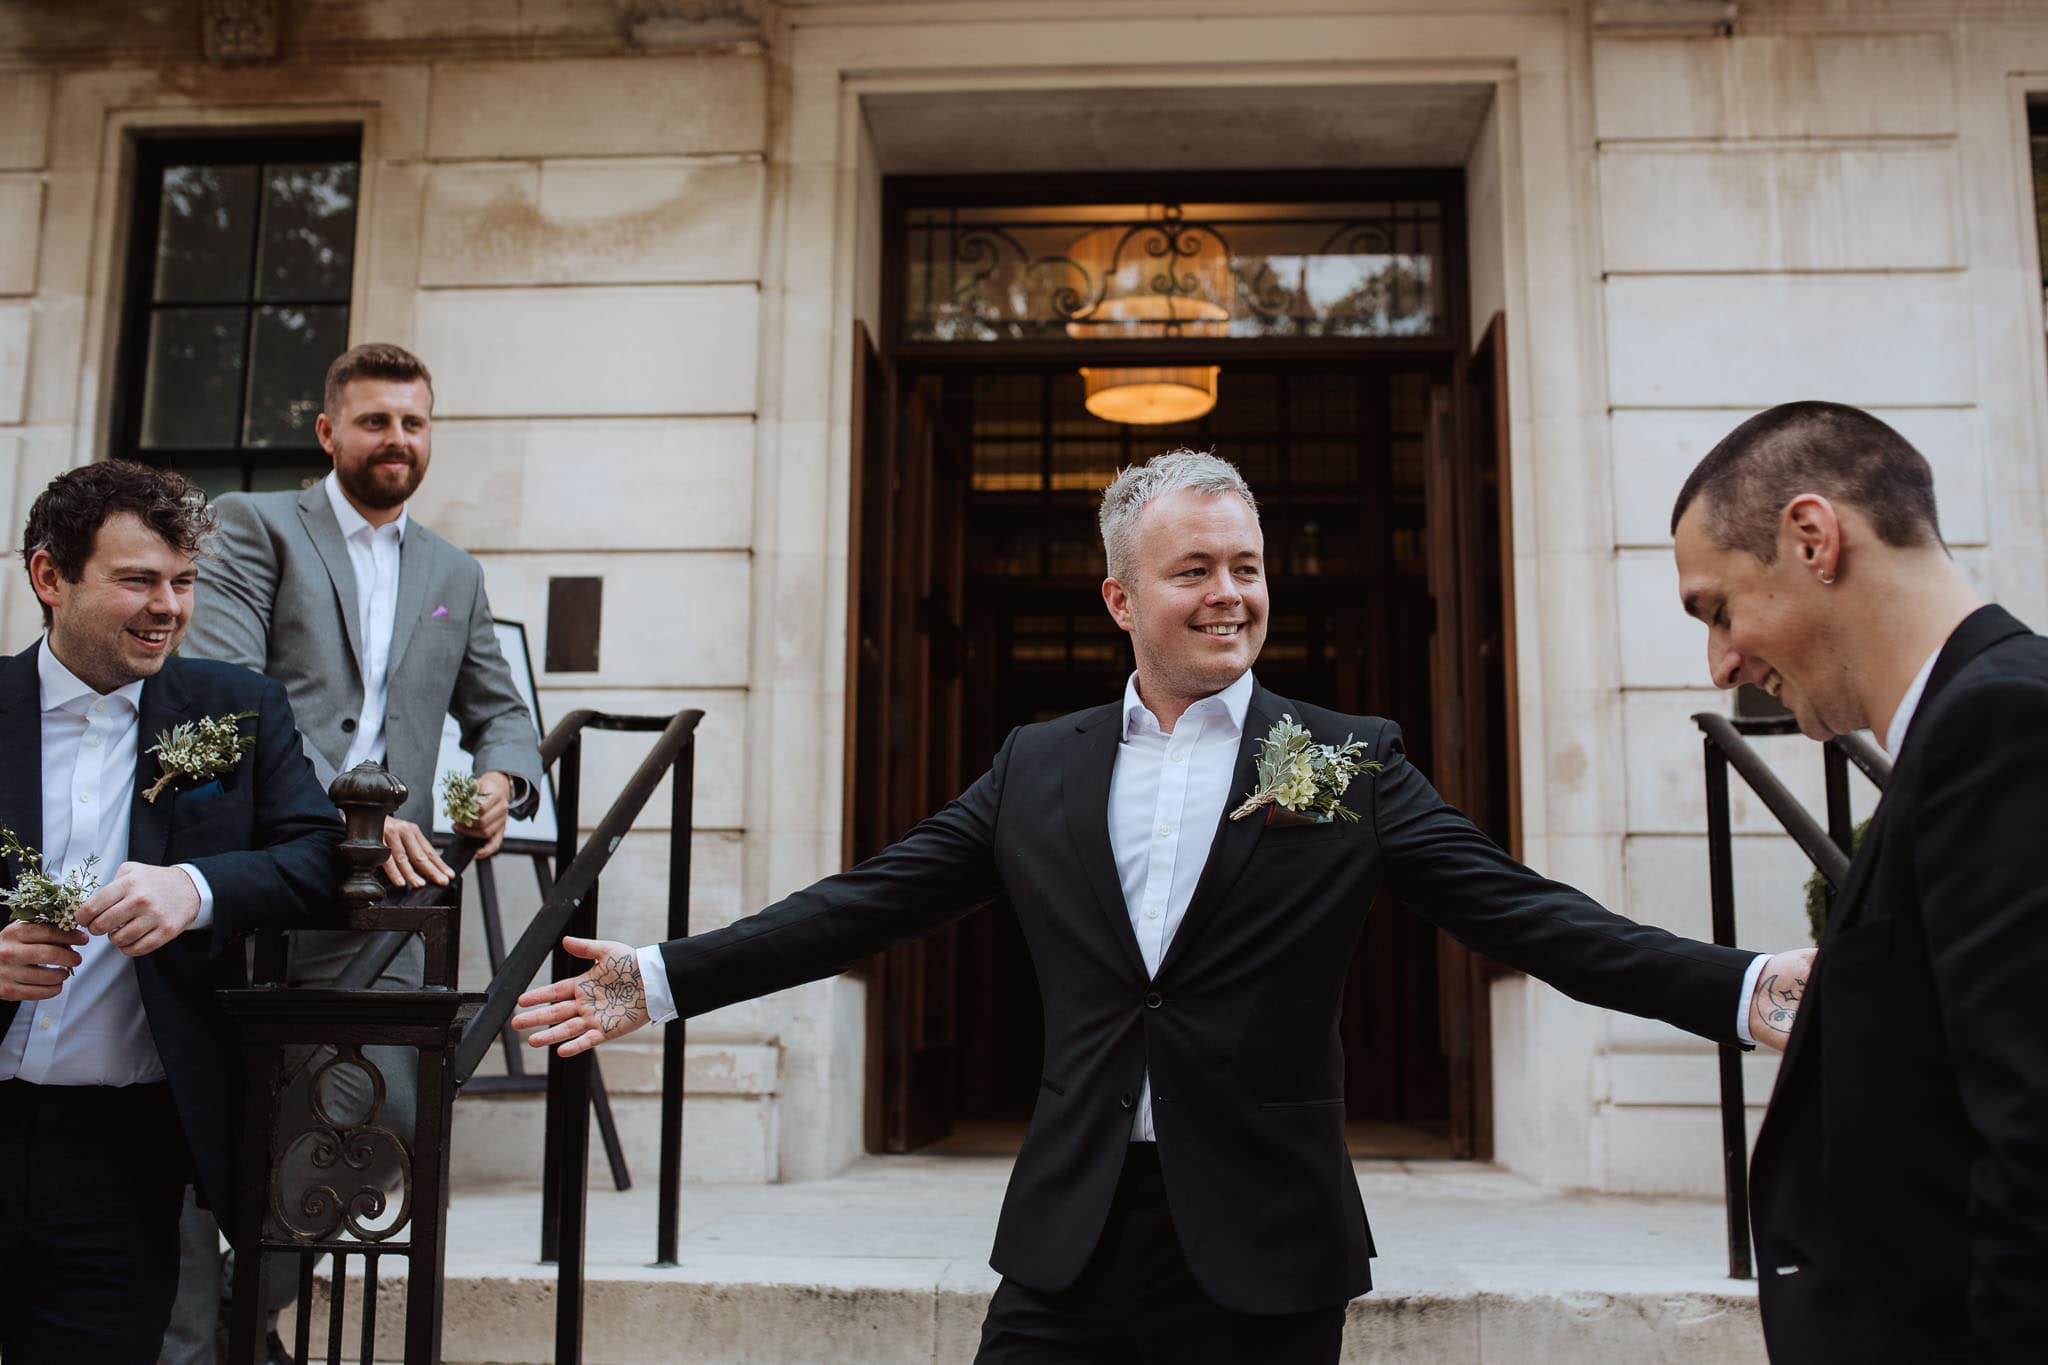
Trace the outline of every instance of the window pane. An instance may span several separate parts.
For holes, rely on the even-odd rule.
[[[335,163],[268,166],[264,179],[263,220],[257,289],[260,299],[347,300],[350,288],[358,172],[354,163]]]
[[[325,455],[314,457],[284,457],[271,461],[261,461],[251,464],[249,476],[250,491],[296,491],[304,488],[324,477],[331,468],[331,463]]]
[[[243,491],[244,481],[243,465],[206,463],[191,464],[180,461],[175,465],[177,471],[212,500],[225,493]],[[203,565],[202,574],[208,571]]]
[[[243,369],[246,314],[241,308],[158,309],[151,320],[141,436],[144,448],[233,447]]]
[[[256,309],[253,330],[253,348],[243,442],[254,447],[317,445],[314,422],[321,406],[324,375],[328,364],[346,348],[347,310],[343,305],[298,308],[268,307]]]
[[[166,167],[161,192],[154,299],[158,301],[225,301],[247,299],[256,207],[256,169],[252,166],[188,165]]]

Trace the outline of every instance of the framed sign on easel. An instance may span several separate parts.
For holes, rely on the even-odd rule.
[[[559,827],[557,797],[552,773],[543,773],[535,809],[527,818],[511,820],[500,853],[527,856],[533,865],[542,904],[552,893]],[[499,648],[510,670],[516,690],[532,721],[536,745],[545,731],[536,691],[524,623],[496,618],[494,625]],[[501,905],[492,859],[473,862],[489,966],[494,978],[506,957]],[[469,772],[473,758],[462,746],[459,722],[451,715],[444,718],[440,749],[434,772],[433,834],[444,845],[455,837],[453,827],[438,798],[440,775],[449,771]],[[501,1040],[506,1073],[503,1077],[474,1076],[465,1088],[471,1092],[545,1090],[546,1074],[526,1071],[521,1043],[508,1024]],[[592,1066],[591,1099],[615,1188],[630,1188],[630,1177],[600,1070]]]

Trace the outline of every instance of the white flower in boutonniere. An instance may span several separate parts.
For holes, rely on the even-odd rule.
[[[475,826],[481,818],[479,783],[473,775],[447,769],[442,775],[442,810],[456,826]]]
[[[200,783],[220,777],[231,771],[254,745],[254,737],[238,730],[239,721],[256,718],[257,712],[203,718],[196,722],[184,722],[158,734],[156,744],[145,752],[157,755],[162,772],[157,782],[142,794],[152,804],[171,782],[182,777]]]
[[[1381,771],[1383,764],[1362,758],[1367,746],[1348,737],[1342,746],[1316,743],[1308,731],[1284,715],[1259,742],[1256,789],[1229,817],[1234,820],[1244,818],[1267,806],[1269,822],[1273,809],[1286,810],[1311,821],[1327,821],[1335,817],[1356,822],[1358,814],[1340,802],[1354,775],[1362,771]]]
[[[61,880],[44,872],[40,853],[24,845],[12,830],[0,825],[0,853],[14,858],[21,870],[13,885],[0,890],[0,904],[5,904],[12,920],[49,925],[67,931],[74,929],[77,909],[100,887],[94,871],[98,855],[89,856],[83,864]]]

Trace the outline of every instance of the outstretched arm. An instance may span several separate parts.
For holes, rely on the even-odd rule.
[[[573,1055],[637,1028],[654,1017],[695,1014],[839,973],[866,956],[929,934],[992,900],[1001,887],[993,856],[1005,769],[1016,734],[1006,741],[989,770],[962,794],[866,863],[800,890],[772,907],[717,930],[636,952],[627,945],[564,939],[567,950],[598,965],[580,976],[540,987],[521,996],[527,1010],[511,1020],[516,1030],[542,1029],[527,1040],[535,1046],[559,1045],[563,1055]]]

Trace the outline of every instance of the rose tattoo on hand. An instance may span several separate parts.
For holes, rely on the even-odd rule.
[[[607,956],[593,968],[578,985],[578,991],[586,1003],[588,1013],[609,1038],[636,1026],[647,1018],[644,994],[636,957],[630,953]]]

